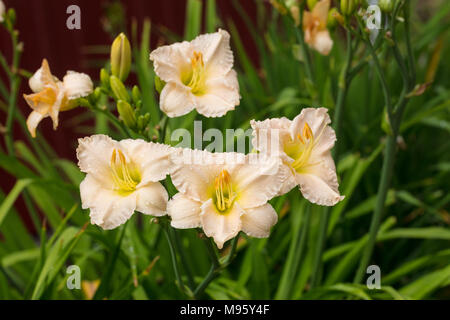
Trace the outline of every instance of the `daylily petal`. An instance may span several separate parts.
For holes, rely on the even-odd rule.
[[[78,165],[81,171],[93,175],[98,180],[103,182],[103,188],[112,188],[112,184],[110,168],[110,160],[114,149],[120,149],[119,143],[102,134],[78,139],[78,147],[76,151],[78,161]]]
[[[45,117],[45,116],[40,113],[36,111],[32,111],[28,117],[26,122],[28,130],[33,138],[36,137],[36,129],[41,120]]]
[[[344,199],[344,196],[340,196],[338,189],[338,182],[333,160],[330,152],[327,157],[324,157],[326,160],[308,168],[307,172],[300,174],[296,174],[296,180],[304,197],[311,202],[319,205],[332,206]]]
[[[72,71],[68,71],[66,75],[64,76],[63,81],[64,88],[69,99],[76,99],[81,97],[85,97],[93,92],[93,83],[90,77],[86,74]]]
[[[313,46],[319,53],[323,55],[327,55],[329,54],[331,50],[333,45],[333,41],[331,38],[328,30],[324,30],[316,33],[314,40]]]
[[[241,216],[244,212],[236,202],[227,214],[221,214],[217,212],[211,198],[209,200],[203,203],[201,207],[201,215],[200,217],[204,232],[209,237],[213,237],[214,240],[218,248],[221,249],[226,241],[235,237],[241,229],[242,224],[241,221]]]
[[[186,149],[179,149],[171,155],[172,166],[172,170],[170,174],[172,182],[177,189],[179,191],[193,200],[200,201],[206,201],[209,197],[208,190],[214,181],[218,174],[222,171],[223,167],[224,159],[221,159],[225,154],[213,154],[205,151]]]
[[[170,117],[176,117],[184,115],[188,113],[193,110],[195,106],[192,100],[192,95],[187,87],[181,84],[173,82],[168,82],[164,87],[161,93],[160,98],[160,109]]]
[[[190,59],[194,51],[192,45],[188,42],[185,41],[180,43],[175,43],[171,45],[162,46],[151,52],[150,59],[154,64],[155,73],[165,82],[175,82],[181,84],[180,77],[182,71],[190,68]]]
[[[267,119],[263,121],[259,121],[251,120],[250,124],[253,130],[253,135],[252,144],[255,149],[261,152],[269,155],[278,156],[284,153],[283,148],[283,142],[290,138],[290,134],[289,129],[291,125],[291,121],[285,117],[281,118]]]
[[[317,2],[312,11],[313,16],[319,20],[320,24],[319,28],[324,29],[322,28],[326,28],[327,21],[328,17],[328,13],[330,6],[330,0],[322,0],[318,2]]]
[[[236,73],[234,70],[230,70],[226,76],[209,79],[206,83],[207,89],[207,93],[199,96],[195,96],[196,108],[199,113],[207,117],[221,117],[229,111],[235,109],[235,106],[239,105],[240,96],[239,93],[239,86]]]
[[[149,181],[156,182],[165,179],[167,174],[170,172],[170,167],[172,163],[170,160],[170,155],[172,152],[172,148],[168,145],[156,143],[149,143],[141,139],[126,139],[119,142],[120,145],[131,160],[140,167],[141,181],[137,188],[141,185],[146,185]]]
[[[331,120],[328,114],[328,110],[325,108],[304,108],[299,115],[294,118],[291,125],[290,131],[291,135],[291,139],[295,139],[298,134],[301,133],[304,127],[305,123],[310,127],[314,137],[318,137],[325,126],[331,123]]]
[[[264,238],[269,236],[271,227],[275,225],[278,219],[277,214],[273,207],[269,204],[264,205],[256,208],[246,209],[244,214],[241,216],[242,226],[242,230],[248,235],[254,237],[260,238]]]
[[[201,202],[194,201],[184,195],[178,192],[167,204],[167,212],[171,219],[171,226],[175,228],[183,229],[192,228],[196,228],[201,226],[200,216],[201,210]]]
[[[41,67],[37,70],[29,80],[29,85],[32,91],[35,93],[41,92],[44,88],[45,86],[50,85],[55,86],[56,82],[60,81],[55,77],[52,75],[50,70],[49,65],[46,59],[43,59]]]
[[[83,210],[89,208],[90,210],[91,223],[101,226],[103,229],[108,230],[113,229],[125,223],[132,215],[136,207],[136,194],[133,193],[127,196],[119,196],[116,192],[104,188],[102,182],[97,180],[93,176],[88,174],[80,185],[80,192]]]
[[[227,31],[220,29],[215,33],[199,35],[192,41],[192,45],[195,51],[202,52],[205,63],[210,72],[218,72],[224,75],[230,71],[233,65],[233,53],[230,47],[230,36]]]
[[[245,209],[261,206],[278,194],[281,187],[290,174],[289,169],[282,163],[281,159],[275,157],[271,157],[261,154],[249,154],[244,164],[237,164],[231,172],[230,170],[231,179],[236,185],[237,201],[242,208]]]
[[[146,185],[141,187],[136,190],[137,201],[136,210],[142,213],[149,215],[158,216],[163,216],[167,214],[166,210],[168,199],[168,194],[166,190],[161,183],[157,182],[150,182]]]

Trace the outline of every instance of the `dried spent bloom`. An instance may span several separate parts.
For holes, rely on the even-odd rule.
[[[83,73],[79,73],[71,71],[67,72],[62,81],[60,81],[55,77],[51,73],[47,60],[43,59],[41,68],[37,70],[33,76],[29,80],[29,85],[34,94],[23,95],[27,103],[33,110],[30,114],[27,120],[27,126],[32,137],[36,137],[36,128],[43,118],[50,116],[53,122],[53,127],[55,131],[58,126],[58,120],[59,112],[69,110],[77,106],[75,99],[89,95],[93,90],[93,84],[89,76]]]
[[[156,216],[162,216],[166,214],[166,205],[169,197],[166,190],[159,181],[164,179],[169,171],[170,162],[169,157],[172,149],[168,146],[154,143],[148,143],[142,140],[127,139],[118,142],[104,135],[94,135],[79,140],[77,151],[78,165],[83,172],[88,173],[80,185],[81,200],[83,209],[90,209],[91,223],[98,225],[105,229],[113,229],[126,222],[136,210],[144,214]]]
[[[170,117],[176,117],[184,115],[195,109],[201,114],[207,117],[219,117],[232,110],[239,104],[240,97],[239,92],[239,86],[236,73],[233,69],[233,54],[230,48],[230,34],[222,29],[215,33],[200,35],[190,42],[185,41],[180,43],[159,47],[150,54],[150,58],[153,62],[157,76],[166,83],[160,94],[160,109]]]
[[[304,11],[303,20],[303,29],[304,33],[305,41],[311,47],[316,50],[323,55],[328,55],[332,49],[333,43],[329,32],[327,28],[328,13],[330,6],[330,0],[321,0],[315,4],[311,12],[307,11]]]
[[[234,153],[212,153],[196,150],[182,149],[172,155],[173,169],[170,174],[173,183],[179,192],[168,202],[168,214],[172,218],[171,225],[175,228],[184,229],[202,227],[207,237],[212,237],[219,248],[228,240],[236,236],[241,230],[250,236],[260,238],[269,236],[271,227],[277,222],[277,214],[271,205],[266,203],[278,193],[280,188],[289,175],[289,171],[278,158],[272,158],[255,154],[246,155]],[[194,164],[184,161],[191,156],[201,160]]]
[[[345,198],[339,194],[337,176],[334,161],[331,155],[331,150],[334,145],[336,138],[334,130],[328,125],[331,121],[326,108],[306,108],[293,120],[282,118],[269,119],[262,121],[251,121],[251,125],[254,130],[252,144],[259,152],[273,156],[279,156],[290,170],[291,174],[281,189],[280,194],[286,193],[298,184],[304,197],[311,202],[319,205],[332,206]]]

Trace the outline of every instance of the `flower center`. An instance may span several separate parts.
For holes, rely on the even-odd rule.
[[[203,54],[200,52],[194,51],[193,56],[191,59],[191,66],[190,70],[182,75],[182,83],[191,88],[191,92],[195,95],[200,95],[204,94],[205,90],[205,84],[206,76],[205,67],[203,59]]]
[[[215,189],[215,193],[213,196],[214,203],[218,211],[223,214],[227,212],[232,206],[235,198],[235,194],[232,189],[231,178],[227,170],[223,170],[215,179],[215,183],[214,185]]]
[[[112,170],[112,176],[115,186],[115,190],[120,193],[126,194],[131,192],[135,190],[137,185],[141,180],[141,176],[139,171],[136,165],[131,162],[127,163],[124,155],[121,150],[114,149],[111,158],[110,162],[110,166]]]
[[[41,92],[34,94],[30,95],[30,99],[32,102],[34,106],[38,106],[40,104],[52,105],[56,102],[57,96],[56,92],[55,91],[52,87],[45,87]]]
[[[304,126],[301,132],[297,134],[296,140],[286,143],[284,150],[286,154],[294,160],[291,164],[292,169],[300,173],[303,169],[309,165],[308,163],[314,146],[314,141],[315,141],[313,133],[309,125],[305,122]]]

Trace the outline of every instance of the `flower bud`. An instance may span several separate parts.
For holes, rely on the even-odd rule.
[[[136,121],[136,117],[134,111],[129,103],[125,101],[121,100],[119,100],[117,104],[117,109],[121,119],[127,127],[131,128],[135,128],[137,124]]]
[[[155,85],[155,87],[158,92],[158,93],[162,93],[161,92],[164,87],[166,83],[157,76],[155,76],[155,81],[154,79]]]
[[[378,4],[381,10],[382,11],[386,13],[391,13],[395,5],[395,0],[380,0]]]
[[[134,103],[134,104],[138,104],[138,103],[141,99],[141,93],[138,86],[135,85],[132,89],[132,99]]]
[[[328,11],[327,27],[329,28],[333,28],[336,26],[340,15],[337,9],[338,8],[333,8]]]
[[[117,100],[122,100],[127,102],[131,101],[128,93],[124,85],[120,79],[116,76],[112,75],[110,78],[110,86],[113,93]]]
[[[358,3],[359,5],[359,0],[341,0],[340,5],[340,9],[341,13],[345,16],[350,16],[355,10]]]
[[[108,72],[107,72],[103,67],[100,72],[100,80],[102,85],[105,89],[109,88],[109,83],[110,81]]]
[[[111,47],[111,73],[115,76],[117,76],[120,80],[125,81],[130,71],[131,65],[131,49],[129,41],[125,35],[125,34],[121,33],[116,38],[113,43]]]
[[[313,9],[317,2],[317,0],[307,0],[307,5],[310,11],[313,10]]]

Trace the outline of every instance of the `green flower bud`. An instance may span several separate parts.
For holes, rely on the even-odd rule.
[[[328,15],[327,23],[327,27],[332,29],[332,28],[336,27],[336,26],[338,22],[338,16],[340,15],[337,9],[338,8],[333,8],[329,10]]]
[[[12,25],[10,26],[14,26],[16,22],[16,13],[14,9],[13,8],[9,8],[7,12],[7,19],[8,19],[10,24]]]
[[[307,0],[307,5],[310,11],[313,10],[313,9],[317,2],[317,0]]]
[[[391,13],[394,8],[395,4],[395,0],[380,0],[378,4],[381,10],[382,11],[386,13]]]
[[[117,100],[122,100],[127,102],[131,101],[128,93],[124,85],[120,79],[116,76],[112,75],[110,78],[110,86],[113,93]]]
[[[93,93],[93,96],[96,102],[97,101],[100,99],[102,93],[102,89],[99,87],[95,88],[95,89]]]
[[[353,14],[356,8],[359,3],[359,0],[341,0],[340,5],[340,9],[341,13],[345,16],[349,16]]]
[[[107,89],[108,87],[109,89],[109,84],[110,80],[109,78],[109,74],[103,67],[100,72],[100,80],[103,87]]]
[[[111,73],[119,78],[120,80],[125,81],[130,71],[131,65],[131,60],[132,58],[131,53],[131,49],[129,41],[125,35],[125,34],[121,33],[116,38],[113,43],[111,47]]]
[[[127,127],[131,128],[135,128],[137,124],[136,119],[136,117],[133,109],[129,103],[125,101],[121,100],[119,100],[117,104],[117,108],[119,115],[121,119]]]
[[[132,97],[134,104],[138,104],[141,99],[141,93],[138,86],[134,85],[136,86],[133,86],[132,91]]]
[[[155,85],[155,87],[158,92],[158,93],[162,93],[161,92],[164,87],[166,83],[157,76],[155,76],[155,81],[154,79]]]

